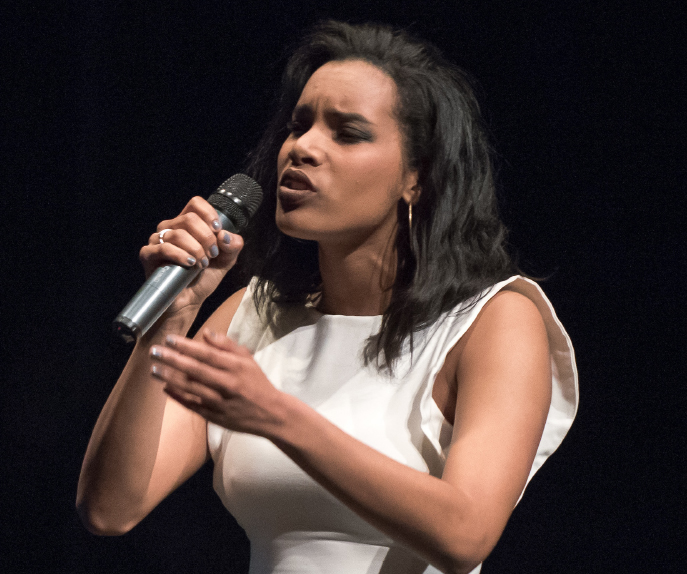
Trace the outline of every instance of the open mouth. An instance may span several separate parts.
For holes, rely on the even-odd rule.
[[[284,212],[290,211],[294,209],[316,192],[316,190],[306,175],[299,171],[291,169],[287,169],[282,176],[280,182],[278,190],[278,199]]]
[[[291,169],[287,169],[282,176],[280,183],[280,187],[295,191],[315,191],[314,187],[307,176],[303,173],[299,171]]]

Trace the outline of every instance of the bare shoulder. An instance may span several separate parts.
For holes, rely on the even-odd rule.
[[[478,349],[486,345],[493,349],[499,348],[499,354],[509,350],[508,355],[516,354],[529,347],[533,351],[537,349],[548,356],[548,339],[544,321],[535,303],[527,297],[514,291],[502,290],[497,293],[486,303],[461,341],[461,355],[472,356],[475,360],[488,349]]]
[[[545,330],[544,323],[540,313],[536,305],[531,299],[520,293],[507,289],[502,289],[491,298],[485,305],[483,309],[478,316],[475,323],[482,322],[494,321],[499,323],[503,321],[525,322],[528,326]]]
[[[502,290],[495,294],[484,306],[470,327],[449,353],[446,362],[446,366],[451,374],[455,374],[460,362],[465,367],[465,360],[472,360],[481,363],[499,346],[504,345],[509,348],[513,345],[520,349],[522,345],[537,347],[548,354],[548,340],[544,321],[535,303],[526,296],[511,290]]]
[[[550,384],[548,339],[543,319],[537,307],[532,300],[514,291],[502,290],[493,296],[484,306],[470,327],[450,351],[434,383],[433,396],[435,402],[450,423],[454,423],[459,387],[461,392],[463,406],[469,403],[465,397],[475,397],[474,404],[483,404],[483,393],[501,393],[495,388],[499,385],[513,386],[519,383],[534,388],[541,397],[542,409],[547,405]]]
[[[245,294],[247,288],[244,287],[234,293],[223,302],[213,313],[204,324],[202,328],[207,328],[218,333],[226,333],[233,318],[236,313]],[[197,338],[203,329],[199,329]]]
[[[550,362],[548,338],[544,321],[535,303],[525,296],[513,291],[503,290],[492,297],[485,305],[456,348],[455,365],[455,382],[459,395],[462,391],[469,395],[476,394],[481,396],[495,392],[501,395],[510,396],[510,400],[514,400],[514,394],[520,394],[519,400],[531,400],[536,396],[535,402],[548,411],[550,387]]]

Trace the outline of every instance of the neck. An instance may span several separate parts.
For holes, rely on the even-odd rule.
[[[333,314],[367,316],[383,314],[389,302],[396,269],[396,254],[392,240],[383,250],[375,249],[368,245],[359,246],[355,248],[344,248],[334,245],[319,245],[319,263],[322,282],[322,296],[317,307],[322,313]]]

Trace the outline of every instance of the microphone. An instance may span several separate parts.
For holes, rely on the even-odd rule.
[[[126,342],[133,342],[148,331],[149,329],[172,303],[181,291],[189,285],[202,270],[197,267],[185,268],[177,265],[169,264],[155,270],[114,321],[114,329]],[[262,189],[256,181],[243,174],[237,174],[227,179],[207,200],[215,209],[223,229],[233,233],[239,233],[247,226],[249,218],[255,214],[262,200]]]

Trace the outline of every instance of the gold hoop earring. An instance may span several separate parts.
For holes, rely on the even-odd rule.
[[[409,231],[412,230],[412,203],[408,203],[408,217]]]

